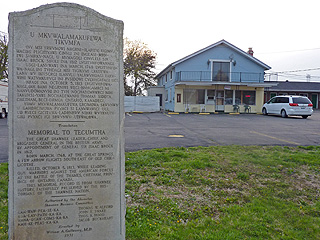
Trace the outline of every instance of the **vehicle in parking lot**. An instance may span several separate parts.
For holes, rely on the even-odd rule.
[[[0,118],[6,118],[8,114],[8,82],[6,81],[1,80],[0,83]]]
[[[306,97],[302,96],[276,96],[272,98],[269,101],[263,105],[262,112],[265,115],[272,114],[276,114],[280,115],[285,118],[285,117],[290,116],[302,116],[303,118],[307,118],[307,117],[312,115],[313,111],[313,105],[310,100]]]
[[[6,118],[8,114],[8,102],[6,101],[2,101],[0,98],[0,118]]]

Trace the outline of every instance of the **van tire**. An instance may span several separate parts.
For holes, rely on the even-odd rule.
[[[282,118],[286,118],[287,116],[287,114],[285,110],[283,110],[285,109],[281,110],[281,116]]]
[[[265,107],[264,109],[263,107],[262,111],[263,115],[268,115],[268,113]]]

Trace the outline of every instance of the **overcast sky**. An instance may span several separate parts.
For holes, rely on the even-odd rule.
[[[73,2],[89,7],[107,16],[124,21],[124,36],[132,40],[140,40],[147,44],[151,50],[157,53],[157,73],[171,63],[196,51],[223,39],[245,51],[250,47],[254,48],[254,56],[271,67],[273,72],[291,71],[320,68],[320,32],[319,28],[320,18],[320,0],[293,1],[289,0],[270,0],[266,1],[250,0],[230,0],[226,1],[220,0],[163,0],[159,1],[145,0],[74,0]],[[57,2],[49,0],[5,0],[1,7],[0,24],[0,31],[7,32],[9,12],[28,10],[46,4]],[[301,71],[282,74],[282,79],[306,81],[306,74],[311,74],[311,81],[320,81],[320,71]]]

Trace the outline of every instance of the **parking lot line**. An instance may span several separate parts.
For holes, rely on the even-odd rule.
[[[261,133],[254,131],[250,131],[250,133],[252,133],[266,137],[274,139],[280,141],[295,145],[302,145],[300,144],[295,142],[289,141],[275,137],[271,136]]]
[[[184,138],[184,135],[168,135],[168,137],[173,138]]]

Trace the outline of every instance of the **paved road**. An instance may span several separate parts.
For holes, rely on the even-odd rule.
[[[125,137],[126,141],[125,146],[126,151],[134,151],[138,150],[176,146],[185,146],[183,147],[198,146],[227,145],[285,145],[289,146],[306,145],[320,145],[320,111],[316,111],[310,118],[304,119],[297,117],[282,118],[277,116],[267,116],[251,114],[232,115],[226,114],[215,114],[209,115],[189,114],[171,115],[159,113],[143,114],[127,114],[125,122]],[[0,162],[5,162],[8,158],[8,132],[6,119],[0,119]]]
[[[170,115],[158,113],[154,114],[131,114],[126,116],[125,127],[126,151],[135,151],[141,149],[146,149],[176,146],[183,146],[187,147],[192,146],[233,145],[285,145],[289,146],[306,145],[320,145],[320,112],[316,111],[310,118],[306,119],[299,117],[282,118],[277,116],[267,116],[252,114],[231,115],[227,114],[209,115],[190,114]],[[169,137],[169,135],[183,135],[181,136]]]

